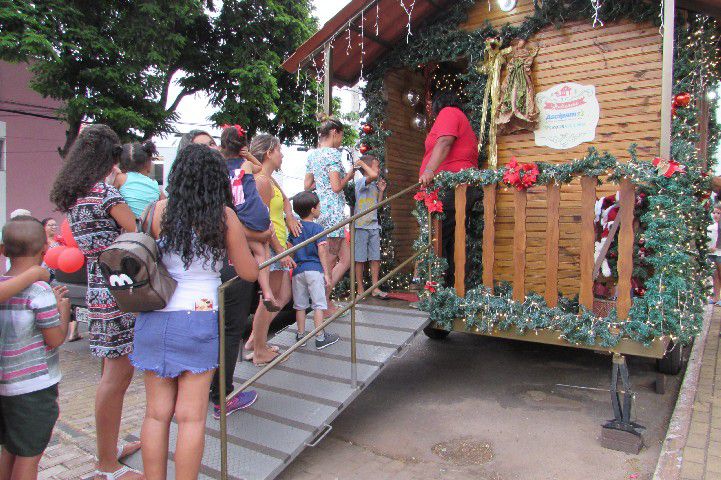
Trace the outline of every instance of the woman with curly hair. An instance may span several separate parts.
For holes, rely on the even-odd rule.
[[[171,421],[175,416],[178,426],[177,443],[175,448],[176,480],[198,478],[203,449],[207,406],[211,380],[219,360],[218,321],[218,288],[221,284],[220,273],[226,255],[240,279],[253,283],[258,277],[258,269],[248,245],[242,226],[232,206],[232,198],[226,167],[220,154],[203,145],[190,145],[181,151],[170,172],[168,183],[168,200],[159,200],[153,214],[150,232],[158,241],[163,263],[177,283],[176,289],[164,309],[140,314],[137,320],[132,361],[135,367],[145,371],[145,381],[147,406],[141,434],[143,441],[142,457],[146,476],[150,479],[165,479],[167,474],[169,431]],[[256,392],[243,392],[254,397]]]
[[[87,260],[88,287],[86,298],[88,309],[91,354],[103,359],[103,373],[96,391],[95,406],[98,458],[96,479],[132,480],[142,478],[141,474],[120,464],[119,459],[140,449],[140,441],[117,447],[124,395],[132,379],[133,368],[127,356],[132,350],[134,315],[119,310],[102,275],[97,261],[99,254],[115,240],[122,230],[132,232],[136,230],[135,217],[117,189],[103,181],[119,162],[122,149],[118,135],[106,125],[90,125],[81,131],[67,155],[50,193],[50,200],[67,216],[73,236]]]

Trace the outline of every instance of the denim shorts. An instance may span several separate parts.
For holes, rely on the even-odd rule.
[[[133,352],[130,357],[133,365],[140,370],[151,371],[160,377],[175,378],[184,372],[201,373],[214,369],[218,366],[219,350],[218,325],[218,311],[186,311],[169,311],[141,312],[136,320]]]
[[[269,268],[271,272],[276,271],[290,271],[290,269],[282,266],[280,261],[277,261],[272,264],[271,264]],[[270,248],[270,256],[271,258],[277,255],[278,254],[271,246]]]
[[[355,248],[355,262],[380,261],[381,256],[380,229],[360,229],[356,229]]]

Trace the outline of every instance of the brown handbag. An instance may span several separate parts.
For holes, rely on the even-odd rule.
[[[101,253],[98,259],[100,270],[120,310],[124,312],[142,312],[164,309],[175,290],[177,283],[169,274],[161,261],[159,249],[155,240],[150,233],[156,203],[152,203],[145,211],[140,222],[139,232],[123,233],[105,250]]]

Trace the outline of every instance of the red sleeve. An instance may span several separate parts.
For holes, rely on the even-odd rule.
[[[456,108],[450,107],[446,107],[440,111],[432,128],[433,131],[438,137],[443,136],[452,136],[456,138],[460,137],[461,124],[461,120],[463,116],[462,112]]]

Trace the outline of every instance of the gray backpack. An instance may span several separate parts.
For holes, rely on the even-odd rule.
[[[160,252],[156,242],[150,233],[156,203],[153,203],[146,209],[139,224],[139,232],[122,234],[105,250],[99,256],[98,261],[101,272],[120,310],[124,312],[141,312],[159,310],[164,308],[174,292],[177,283],[169,274],[160,260]]]

